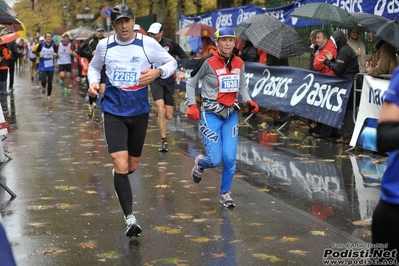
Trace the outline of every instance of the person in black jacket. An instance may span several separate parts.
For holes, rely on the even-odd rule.
[[[8,48],[8,49],[11,53],[11,57],[8,61],[9,73],[9,87],[10,91],[13,89],[14,79],[15,66],[17,57],[17,51],[18,47],[15,40],[7,44]]]
[[[150,86],[157,113],[157,122],[161,137],[161,144],[159,148],[160,152],[168,152],[168,144],[166,138],[167,123],[173,117],[174,103],[174,99],[175,81],[173,75],[170,78],[164,79],[159,78],[153,81]],[[178,56],[181,60],[176,79],[181,80],[185,78],[185,68],[188,61],[188,56],[178,44],[171,39],[163,37],[163,24],[156,22],[149,27],[148,34],[153,38],[173,57]]]
[[[241,57],[241,58],[243,61],[252,62],[257,62],[259,61],[259,57],[257,49],[254,46],[251,41],[247,40],[246,42],[245,40],[245,44],[242,50]]]
[[[97,45],[99,41],[100,40],[104,38],[105,29],[103,25],[101,24],[97,24],[94,29],[95,31],[93,35],[88,38],[84,41],[80,50],[79,51],[79,55],[89,60],[89,62],[91,61],[95,53]],[[89,118],[94,116],[94,109],[96,105],[97,97],[91,97],[87,96],[89,101],[88,114]],[[100,84],[103,84],[105,87],[105,71],[104,68],[101,74],[101,79]],[[86,78],[87,88],[89,88],[89,84],[87,79]]]
[[[329,51],[326,51],[326,57],[322,58],[324,64],[332,70],[333,70],[336,76],[342,78],[348,78],[353,80],[358,72],[359,74],[359,68],[357,56],[356,52],[347,44],[347,40],[344,33],[338,29],[332,34],[331,39],[336,47],[337,49],[337,57],[334,59],[332,55]],[[354,129],[354,122],[352,118],[353,110],[356,106],[353,105],[354,89],[352,85],[350,97],[347,104],[344,121],[342,128],[342,134],[343,140],[350,140]],[[360,95],[356,98],[360,99]]]

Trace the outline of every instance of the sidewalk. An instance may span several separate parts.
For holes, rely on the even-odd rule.
[[[111,173],[112,165],[105,146],[99,109],[94,119],[88,119],[83,89],[73,88],[67,93],[54,84],[52,102],[48,103],[39,90],[40,86],[32,86],[27,72],[25,76],[17,77],[13,96],[3,97],[2,106],[8,108],[9,138],[2,144],[14,159],[3,165],[0,179],[10,187],[18,196],[8,204],[9,194],[0,190],[4,225],[18,265],[174,265],[322,265],[323,249],[332,248],[333,243],[364,243],[363,241],[320,219],[271,195],[265,187],[261,188],[247,181],[255,177],[246,174],[248,168],[259,169],[248,161],[245,167],[241,167],[245,161],[243,150],[239,151],[240,166],[232,185],[233,197],[237,205],[234,209],[226,209],[219,202],[220,169],[207,169],[200,184],[193,184],[190,174],[195,156],[203,150],[197,124],[186,119],[180,105],[168,129],[169,153],[163,154],[158,153],[159,137],[155,114],[151,113],[148,132],[140,165],[131,181],[134,198],[134,212],[143,230],[141,237],[129,241],[124,234],[124,224],[123,215],[114,191]],[[276,150],[264,148],[264,152],[272,159],[276,159]],[[240,144],[249,141],[240,137]]]

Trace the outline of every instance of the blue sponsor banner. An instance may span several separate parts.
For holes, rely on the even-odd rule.
[[[292,17],[290,15],[295,9],[301,6],[302,6],[304,1],[295,1],[295,2],[288,4],[284,6],[271,8],[267,8],[265,13],[274,17],[275,17],[285,24],[291,26],[295,27],[312,26],[319,26],[323,24],[319,22],[305,20]]]
[[[356,13],[361,12],[373,14],[377,15],[382,16],[391,20],[394,20],[397,16],[399,12],[399,1],[397,0],[354,0],[306,0],[304,1],[295,1],[298,2],[302,2],[303,4],[310,3],[320,2],[335,5],[351,13]]]
[[[264,13],[265,11],[264,9],[258,6],[243,6],[235,8],[227,8],[214,11],[205,14],[200,16],[192,17],[187,17],[182,15],[180,19],[181,27],[184,27],[191,24],[195,24],[199,23],[208,25],[213,27],[217,29],[223,26],[235,27],[244,20],[255,15]]]
[[[252,62],[245,62],[245,74],[251,98],[260,106],[293,114],[329,125],[336,128],[341,128],[341,124],[344,118],[346,107],[350,95],[353,79],[342,79],[329,75],[294,67],[272,67]],[[196,62],[190,60],[186,67],[187,71],[193,68]],[[185,82],[182,82],[176,86],[181,90],[185,90]],[[200,93],[200,83],[195,93]]]
[[[269,8],[264,8],[257,6],[242,6],[234,8],[227,8],[213,11],[200,16],[193,17],[181,16],[180,21],[181,27],[198,23],[206,24],[217,29],[222,26],[237,27],[238,24],[249,17],[259,14],[266,13],[277,18],[286,24],[294,27],[311,26],[319,26],[323,24],[321,23],[309,20],[305,20],[292,17],[290,15],[294,10],[308,3],[328,3],[339,7],[351,13],[363,12],[382,16],[391,20],[398,19],[397,17],[399,12],[399,0],[393,0],[391,1],[383,0],[311,0],[298,0],[284,6]]]

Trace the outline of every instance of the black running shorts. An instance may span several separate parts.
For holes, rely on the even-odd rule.
[[[104,112],[104,117],[103,128],[104,126],[105,137],[109,153],[112,153],[127,150],[129,155],[135,157],[140,157],[142,152],[144,142],[148,124],[149,113],[142,114],[137,116],[129,117],[125,117],[117,116]]]
[[[170,82],[166,83],[165,81],[158,79],[153,82],[150,85],[153,98],[154,102],[157,100],[162,99],[164,100],[165,105],[174,106],[174,96],[175,84],[174,82]]]
[[[70,64],[60,64],[58,68],[59,70],[59,72],[71,72],[72,68],[72,65]]]

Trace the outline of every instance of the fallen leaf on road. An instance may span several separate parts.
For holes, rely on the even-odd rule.
[[[263,224],[264,223],[254,222],[249,224],[251,226],[262,226]]]
[[[91,242],[87,243],[80,243],[79,246],[83,248],[89,248],[93,249],[97,246],[93,243]]]
[[[253,254],[254,257],[259,258],[263,260],[268,260],[273,263],[275,262],[279,262],[284,261],[284,260],[277,257],[273,255],[262,254],[256,253],[258,254]]]
[[[86,191],[85,192],[85,193],[90,194],[97,194],[97,191],[92,190],[88,190]]]
[[[34,210],[46,210],[52,208],[52,206],[46,205],[39,205],[35,206],[30,206],[29,209]]]
[[[193,216],[186,214],[178,213],[175,215],[174,215],[169,216],[173,219],[191,219],[192,217]]]
[[[207,215],[208,215],[216,213],[216,210],[209,210],[211,211],[206,211],[202,212],[202,214]]]
[[[161,185],[157,185],[154,187],[159,188],[167,188],[170,186],[165,184],[159,184]]]
[[[79,214],[82,216],[98,216],[101,214],[91,212],[87,212],[89,213]]]
[[[271,189],[264,188],[262,189],[258,189],[259,192],[269,192],[270,190]]]
[[[60,203],[56,205],[58,207],[56,208],[63,209],[70,209],[74,207],[75,206],[74,204]]]
[[[44,254],[42,255],[50,254],[54,254],[62,252],[65,252],[69,250],[61,250],[53,248],[49,248],[51,249],[47,249],[42,252]]]
[[[227,253],[220,253],[216,254],[212,254],[212,257],[215,258],[220,258],[228,256],[225,254]]]
[[[110,252],[105,253],[97,254],[97,257],[103,258],[114,259],[118,258],[121,256],[114,251],[112,251]]]
[[[281,240],[283,242],[296,242],[300,240],[299,238],[295,237],[288,237],[284,236]]]
[[[177,234],[181,233],[181,230],[179,229],[173,229],[165,226],[161,226],[159,227],[155,227],[155,231],[156,230],[160,232],[171,234]]]
[[[28,224],[34,227],[41,227],[45,225],[49,225],[52,223],[48,222],[38,222],[34,223],[30,223]]]
[[[210,220],[208,219],[203,218],[201,219],[195,219],[192,221],[196,223],[200,223]]]
[[[349,220],[353,225],[360,226],[369,226],[370,224],[370,222],[361,220],[354,221],[350,221],[348,218],[348,222]]]
[[[325,234],[326,236],[325,231],[311,231],[309,232],[313,235],[325,236]]]
[[[76,186],[68,186],[64,185],[66,186],[56,186],[55,188],[59,190],[65,191],[69,190],[73,190],[77,188]]]
[[[199,237],[191,240],[198,243],[205,243],[210,241],[210,239],[205,237]]]
[[[308,251],[298,250],[290,250],[289,253],[292,253],[298,255],[305,256],[309,253]]]

